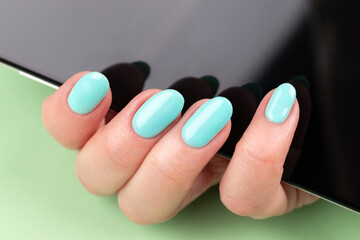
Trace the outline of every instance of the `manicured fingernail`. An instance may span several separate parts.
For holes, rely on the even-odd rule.
[[[174,121],[181,112],[184,105],[184,98],[177,90],[167,89],[156,94],[149,98],[139,109],[134,116],[132,123],[133,128],[136,133],[142,137],[146,138],[150,138],[154,137],[164,130],[168,125]]]
[[[183,127],[182,132],[182,138],[186,144],[192,147],[200,148],[206,146],[224,127],[230,119],[232,115],[233,110],[232,105],[229,100],[223,97],[215,97],[202,105],[190,118]]]
[[[109,89],[109,83],[106,77],[102,74],[98,72],[90,72],[82,77],[75,85],[71,91],[68,97],[68,104],[72,111],[79,114],[86,114],[90,112],[100,103],[107,93]]]
[[[268,104],[266,109],[265,114],[268,120],[275,123],[281,123],[285,121],[288,116],[296,98],[296,91],[294,87],[290,84],[289,83],[285,83],[278,86],[278,87],[274,92]]]

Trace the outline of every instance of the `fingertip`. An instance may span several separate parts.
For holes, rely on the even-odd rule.
[[[42,117],[45,127],[54,138],[63,146],[70,149],[80,149],[85,143],[99,128],[103,121],[104,117],[110,106],[112,97],[110,89],[106,87],[106,82],[102,93],[102,97],[97,99],[98,103],[96,105],[89,94],[86,90],[90,86],[84,86],[85,90],[80,88],[83,92],[73,98],[72,100],[82,100],[84,105],[88,99],[92,104],[93,109],[87,113],[83,112],[79,113],[71,109],[69,102],[69,96],[72,92],[76,95],[73,91],[77,84],[85,77],[93,72],[84,71],[76,74],[71,77],[54,93],[45,99],[42,105]],[[86,98],[81,99],[81,94],[85,95]],[[96,92],[96,89],[92,88],[92,93]],[[79,107],[79,102],[78,102],[76,103]]]
[[[271,97],[267,103],[267,105],[265,111],[265,115],[267,119],[271,122],[280,124],[284,122],[287,118],[294,104],[296,97],[296,89],[289,83],[284,83],[279,86],[272,92]]]
[[[276,90],[277,89],[273,89],[266,94],[260,103],[257,109],[251,122],[254,122],[259,120],[269,128],[286,128],[288,129],[290,125],[294,127],[290,128],[295,130],[300,114],[300,110],[298,101],[296,97],[290,100],[286,99],[287,102],[282,107],[281,99],[277,102],[271,100],[278,97],[274,95]],[[270,113],[266,113],[271,111],[271,107],[273,112],[271,117],[269,117]],[[273,116],[276,114],[280,114],[280,116]],[[273,110],[278,107],[277,111]],[[282,112],[279,108],[283,108]],[[281,113],[285,111],[288,113]],[[276,121],[273,120],[276,119]]]

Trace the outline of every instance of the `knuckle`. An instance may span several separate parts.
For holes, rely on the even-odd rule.
[[[128,201],[127,199],[123,199],[123,198],[119,196],[118,199],[118,205],[121,210],[126,217],[133,222],[137,224],[144,225],[148,225],[157,223],[161,222],[156,219],[152,214],[144,212],[140,207],[135,205],[132,201]]]
[[[86,180],[85,182],[86,177],[85,179],[82,172],[76,163],[75,166],[75,172],[78,179],[85,189],[90,193],[96,195],[102,196],[105,194],[103,194],[99,191],[93,187],[91,187],[91,183],[90,185]]]
[[[237,215],[242,216],[253,216],[257,214],[259,212],[259,208],[253,204],[252,203],[249,199],[247,199],[237,196],[233,196],[231,195],[220,191],[220,198],[225,207],[232,212]]]
[[[244,157],[246,159],[248,159],[255,162],[268,162],[268,160],[265,155],[264,152],[260,153],[260,151],[256,149],[253,145],[253,144],[246,142],[248,143],[241,144],[239,149],[240,151],[240,155]]]
[[[193,183],[193,179],[187,178],[185,173],[187,172],[184,168],[183,164],[178,160],[176,159],[172,159],[168,161],[161,158],[157,152],[156,149],[153,149],[153,154],[149,155],[149,161],[152,168],[158,173],[160,177],[164,179],[164,181],[171,182],[177,187],[182,189],[185,190],[190,190],[192,187]]]
[[[127,158],[121,152],[122,148],[121,145],[121,141],[117,141],[118,139],[122,139],[120,136],[120,138],[111,134],[103,132],[102,128],[99,133],[99,136],[101,136],[101,138],[99,146],[104,154],[104,156],[113,166],[114,167],[118,169],[124,169],[129,168],[130,162],[126,160]],[[101,133],[106,133],[104,134]]]
[[[255,143],[256,139],[252,139],[245,142],[239,142],[236,147],[238,152],[242,159],[244,159],[250,163],[264,165],[264,164],[272,166],[276,168],[281,169],[282,167],[282,162],[276,160],[280,158],[279,157],[272,149],[272,147],[269,148],[268,146],[264,147],[262,146],[258,146],[260,145]]]
[[[269,203],[273,202],[265,199],[259,199],[248,197],[243,194],[237,192],[225,191],[229,189],[224,189],[221,182],[220,187],[220,198],[225,207],[232,212],[237,215],[250,217],[256,219],[263,219],[268,218],[272,216],[275,216],[278,211],[274,209],[272,204]]]

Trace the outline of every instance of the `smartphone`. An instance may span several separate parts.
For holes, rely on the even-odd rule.
[[[295,0],[289,1],[255,0],[221,2],[213,0],[205,1],[188,0],[175,2],[135,0],[112,2],[90,2],[83,0],[71,2],[36,0],[30,2],[23,0],[16,1],[4,0],[0,9],[0,61],[17,69],[20,73],[53,88],[57,88],[74,73],[84,70],[104,71],[119,63],[141,61],[151,67],[151,74],[141,87],[142,89],[157,88],[166,89],[180,79],[208,76],[215,77],[219,84],[218,93],[234,86],[241,86],[250,82],[258,83],[266,92],[298,75],[306,75],[310,84],[308,91],[311,97],[311,112],[302,143],[295,161],[286,160],[283,181],[359,213],[360,206],[360,158],[357,152],[360,130],[356,113],[360,102],[357,92],[359,88],[360,64],[359,34],[356,30],[360,21],[360,9],[354,0],[311,1]],[[232,152],[220,150],[220,154],[231,158]]]

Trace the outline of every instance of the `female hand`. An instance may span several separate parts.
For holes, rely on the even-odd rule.
[[[265,109],[273,91],[266,95],[262,101],[250,125],[237,145],[234,155],[227,167],[229,161],[215,154],[225,142],[230,132],[231,126],[230,118],[232,111],[231,103],[224,98],[218,97],[211,100],[204,99],[194,103],[182,117],[180,113],[183,102],[182,96],[175,91],[151,89],[139,94],[106,125],[105,118],[111,103],[111,92],[106,78],[99,73],[82,72],[73,76],[52,95],[45,100],[43,106],[43,120],[47,129],[58,142],[67,148],[79,150],[75,165],[76,174],[87,190],[98,195],[109,195],[117,193],[120,208],[132,221],[143,224],[158,223],[169,219],[210,187],[218,183],[226,169],[225,174],[220,184],[221,198],[226,207],[237,214],[261,218],[282,214],[296,207],[313,202],[316,198],[285,184],[281,184],[282,167],[297,125],[299,114],[299,107],[297,101],[290,107],[290,114],[283,123],[272,123],[265,116]]]

